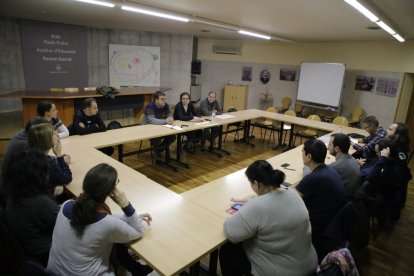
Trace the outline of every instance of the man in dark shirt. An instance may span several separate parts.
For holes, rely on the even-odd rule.
[[[303,178],[301,182],[296,187],[296,189],[302,197],[309,212],[310,220],[312,228],[312,237],[315,246],[315,242],[320,236],[329,222],[337,212],[346,202],[345,191],[344,186],[341,181],[341,178],[337,171],[332,167],[326,166],[324,163],[327,153],[327,149],[324,143],[317,139],[310,139],[304,143],[302,151],[303,163],[310,168],[312,172]]]
[[[353,148],[357,151],[352,155],[356,158],[362,158],[367,165],[375,163],[377,159],[377,156],[375,152],[375,145],[382,139],[386,138],[386,132],[383,128],[379,126],[379,122],[375,116],[367,116],[362,122],[362,128],[366,130],[370,134],[366,137],[362,138],[357,141],[360,143],[365,143],[365,145],[361,146],[357,144],[353,144]]]
[[[144,115],[143,124],[153,124],[158,125],[173,124],[174,120],[172,114],[166,101],[166,96],[164,92],[158,91],[154,93],[154,101],[150,103],[146,106]],[[157,158],[161,158],[161,152],[168,149],[170,144],[171,144],[176,140],[175,135],[170,135],[160,138],[154,138],[150,139],[151,146],[153,147],[156,154]]]
[[[96,100],[93,98],[86,98],[82,103],[81,109],[77,110],[74,116],[73,121],[71,135],[77,134],[82,135],[93,133],[106,131],[106,127],[98,112],[98,106]]]
[[[203,116],[210,116],[215,117],[213,116],[218,115],[222,114],[222,110],[219,103],[216,98],[216,92],[212,91],[210,91],[207,98],[200,103],[200,115]],[[208,128],[203,130],[203,135],[204,137],[208,137],[208,139],[211,143],[210,148],[212,148],[215,139],[219,134],[219,127],[212,127],[211,130],[211,134]],[[202,143],[202,149],[204,148],[204,144],[205,142],[203,138]]]
[[[70,135],[84,135],[99,132],[105,132],[106,128],[105,124],[99,114],[98,106],[96,100],[93,98],[86,98],[82,103],[81,109],[77,110],[73,118],[72,128],[70,126]],[[112,155],[114,151],[113,147],[105,147],[98,150],[108,155]]]

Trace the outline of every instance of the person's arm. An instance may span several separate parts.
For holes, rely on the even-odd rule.
[[[61,156],[56,158],[49,156],[48,158],[50,178],[50,183],[54,186],[61,185],[65,185],[69,184],[72,180],[72,173],[68,165],[64,160],[64,156]]]
[[[57,129],[60,140],[61,139],[69,136],[69,131],[66,126],[62,123]]]
[[[113,201],[123,209],[124,215],[122,219],[116,219],[113,230],[109,237],[110,241],[114,243],[125,243],[138,238],[142,236],[145,229],[142,218],[137,214],[135,210],[126,197],[125,193],[115,188],[110,196]]]
[[[207,100],[203,100],[200,105],[200,108],[201,116],[210,116],[212,115],[212,111],[209,110],[208,102]]]
[[[223,112],[218,101],[216,99],[214,103],[214,108],[216,111],[216,115],[219,115],[223,113]]]
[[[241,242],[253,236],[257,233],[259,217],[260,215],[260,210],[255,210],[251,204],[245,204],[241,209],[226,219],[223,226],[224,233],[228,240],[234,243]]]
[[[59,212],[60,208],[59,206],[54,199],[45,195],[44,197],[43,195],[43,200],[42,204],[37,205],[36,208],[38,208],[39,219],[46,227],[49,234],[52,235],[53,231],[56,221],[57,216]]]
[[[94,132],[105,132],[107,130],[106,127],[106,126],[99,114],[99,113],[95,115],[96,123],[95,121],[96,125],[93,127],[97,127],[96,128]]]

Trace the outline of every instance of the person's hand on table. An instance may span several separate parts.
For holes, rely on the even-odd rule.
[[[170,117],[166,119],[167,124],[173,124],[174,122],[174,120]]]
[[[64,154],[63,153],[64,162],[65,160],[66,164],[69,164],[71,162],[71,158],[70,155]]]
[[[193,120],[196,122],[200,122],[204,120],[203,119],[199,117],[194,116]]]
[[[235,203],[239,203],[238,204],[242,205],[246,203],[251,199],[257,196],[255,195],[249,195],[249,196],[242,198],[232,198],[229,200]]]
[[[152,220],[152,216],[148,213],[144,213],[139,215],[143,221],[145,221],[149,226],[150,224],[150,223]]]

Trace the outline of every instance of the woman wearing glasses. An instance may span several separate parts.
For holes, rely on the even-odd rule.
[[[195,115],[197,115],[194,108],[193,104],[191,102],[191,98],[189,92],[184,92],[180,94],[180,100],[175,107],[174,112],[174,120],[186,121],[190,121],[192,120],[197,121],[201,121],[201,119]],[[183,148],[190,153],[195,153],[194,147],[194,143],[193,145],[194,140],[201,138],[202,134],[202,130],[195,130],[197,131],[186,132],[187,140]]]
[[[119,181],[117,171],[110,165],[102,163],[97,165],[88,171],[83,181],[83,193],[75,200],[69,200],[63,203],[58,215],[53,233],[52,245],[49,257],[48,268],[51,272],[61,275],[115,275],[114,265],[116,261],[123,266],[134,275],[147,275],[152,269],[137,262],[128,254],[127,248],[124,244],[141,237],[144,232],[144,223],[150,224],[152,217],[148,214],[137,214],[125,194],[116,187]],[[111,210],[105,202],[109,196],[120,208],[121,206],[124,216],[112,215]]]

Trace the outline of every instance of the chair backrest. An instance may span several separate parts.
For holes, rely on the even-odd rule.
[[[299,103],[296,103],[295,108],[295,112],[298,113],[302,112],[304,108],[303,104]]]
[[[344,126],[348,126],[349,124],[348,119],[342,116],[339,116],[335,118],[334,119],[332,122],[332,124]]]
[[[283,114],[287,115],[294,116],[296,117],[296,112],[293,110],[288,110]]]
[[[79,92],[79,88],[71,87],[67,87],[69,88],[64,88],[64,92]]]
[[[290,105],[291,105],[292,99],[289,97],[284,97],[282,100],[282,108],[285,109],[289,109]]]
[[[50,88],[49,91],[54,92],[62,92],[65,90],[62,88]]]
[[[278,113],[278,110],[274,107],[268,107],[266,110],[266,111],[271,112]]]
[[[354,121],[359,121],[361,120],[364,113],[364,111],[361,106],[356,106],[352,109],[351,116],[351,120]]]
[[[229,106],[227,112],[236,112],[237,110],[235,107],[231,106]]]
[[[321,121],[321,118],[317,115],[310,115],[306,118],[310,120]]]
[[[110,122],[107,127],[107,130],[119,129],[123,127],[122,126],[118,121],[114,120]]]

